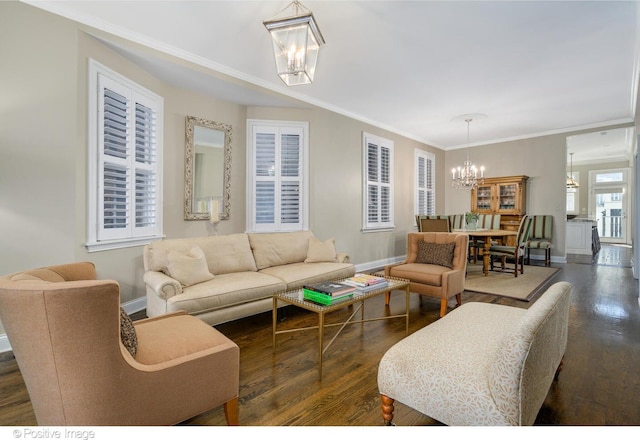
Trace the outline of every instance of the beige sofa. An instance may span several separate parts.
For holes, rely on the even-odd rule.
[[[378,373],[378,385],[382,400],[383,419],[389,424],[393,421],[394,400],[448,425],[532,425],[560,368],[567,344],[570,300],[572,285],[567,282],[559,282],[551,286],[529,309],[477,302],[467,303],[438,320],[397,343],[386,352],[380,362]]]
[[[337,253],[332,239],[323,242],[315,238],[311,231],[276,233],[242,233],[219,236],[161,240],[145,246],[143,253],[147,302],[147,315],[151,317],[179,310],[183,310],[211,325],[219,324],[270,310],[273,306],[272,294],[300,287],[304,284],[354,276],[355,268],[345,253]]]

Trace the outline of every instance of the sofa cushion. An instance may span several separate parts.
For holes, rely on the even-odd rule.
[[[257,271],[247,234],[240,233],[227,235],[176,239],[167,239],[154,242],[145,247],[145,270],[152,270],[168,273],[168,254],[172,250],[186,254],[193,246],[199,246],[202,250],[207,261],[209,272],[214,275],[237,272]]]
[[[304,261],[305,263],[326,262],[336,262],[335,240],[332,238],[323,242],[314,237],[310,237],[306,259]]]
[[[271,297],[275,293],[286,290],[286,284],[279,279],[270,275],[257,272],[239,272],[217,275],[211,280],[188,287],[183,288],[183,293],[167,299],[168,311],[183,310],[191,314],[199,314],[215,310]]]
[[[136,360],[140,363],[146,365],[155,365],[179,359],[200,356],[202,352],[215,350],[219,352],[230,350],[235,352],[239,351],[237,345],[217,330],[192,316],[185,314],[164,319],[146,320],[137,321],[135,325],[140,341],[140,348]],[[174,380],[185,380],[185,377],[175,377]],[[173,362],[177,364],[185,361]]]
[[[423,241],[418,241],[418,251],[415,263],[428,264],[433,264],[450,268],[453,268],[453,259],[455,247],[455,242],[447,243],[435,243]]]
[[[258,270],[273,266],[277,266],[286,264],[303,262],[307,258],[307,254],[310,238],[314,235],[309,231],[297,231],[295,232],[271,233],[249,233],[248,237],[255,261]]]
[[[305,284],[333,280],[350,277],[355,274],[355,265],[348,263],[317,262],[319,263],[296,263],[271,267],[263,269],[259,272],[276,277],[284,281],[287,286],[287,290],[291,290],[300,288]]]
[[[406,279],[416,283],[434,286],[442,286],[442,274],[449,271],[450,269],[444,266],[419,263],[408,263],[391,267],[390,271],[390,275],[394,277]]]
[[[168,267],[169,275],[185,286],[189,286],[212,279],[213,275],[209,272],[206,259],[201,248],[195,245],[186,255],[176,251],[170,251],[168,255]]]

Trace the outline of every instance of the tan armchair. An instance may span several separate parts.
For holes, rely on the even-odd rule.
[[[440,317],[446,315],[448,300],[455,296],[459,306],[462,302],[461,294],[464,288],[469,238],[466,234],[439,232],[426,232],[422,233],[408,233],[407,257],[404,262],[390,265],[385,267],[385,275],[409,280],[411,292],[437,298],[441,300],[440,311]],[[454,243],[453,255],[451,259],[451,268],[438,264],[422,263],[419,257],[419,245],[421,241],[437,244]],[[386,296],[386,305],[391,300],[389,291]]]
[[[235,343],[197,318],[180,312],[133,322],[137,350],[134,357],[122,342],[119,287],[114,280],[97,280],[93,263],[75,263],[27,271],[0,278],[0,316],[27,388],[39,425],[172,425],[224,404],[228,425],[238,425],[239,349]]]

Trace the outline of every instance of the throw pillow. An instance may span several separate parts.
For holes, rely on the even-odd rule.
[[[214,275],[209,272],[205,255],[200,247],[195,246],[185,255],[173,250],[168,253],[168,267],[169,275],[186,287],[202,282],[213,279]]]
[[[447,243],[434,243],[422,241],[418,241],[418,251],[415,263],[432,264],[453,268],[453,259],[455,246],[455,242]]]
[[[305,263],[320,262],[336,262],[337,260],[335,246],[335,240],[332,238],[323,242],[314,237],[310,237],[306,259],[304,261]]]
[[[132,321],[128,314],[120,307],[120,334],[122,343],[129,352],[135,358],[137,350],[138,343],[137,338],[136,331]]]

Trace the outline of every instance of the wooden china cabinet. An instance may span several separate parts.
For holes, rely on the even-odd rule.
[[[519,225],[522,218],[526,213],[526,183],[529,176],[504,176],[506,177],[485,178],[483,184],[479,184],[476,188],[472,189],[471,196],[471,211],[483,214],[501,214],[501,229],[507,230],[518,231]],[[509,237],[506,244],[511,246],[515,245],[515,237]]]

